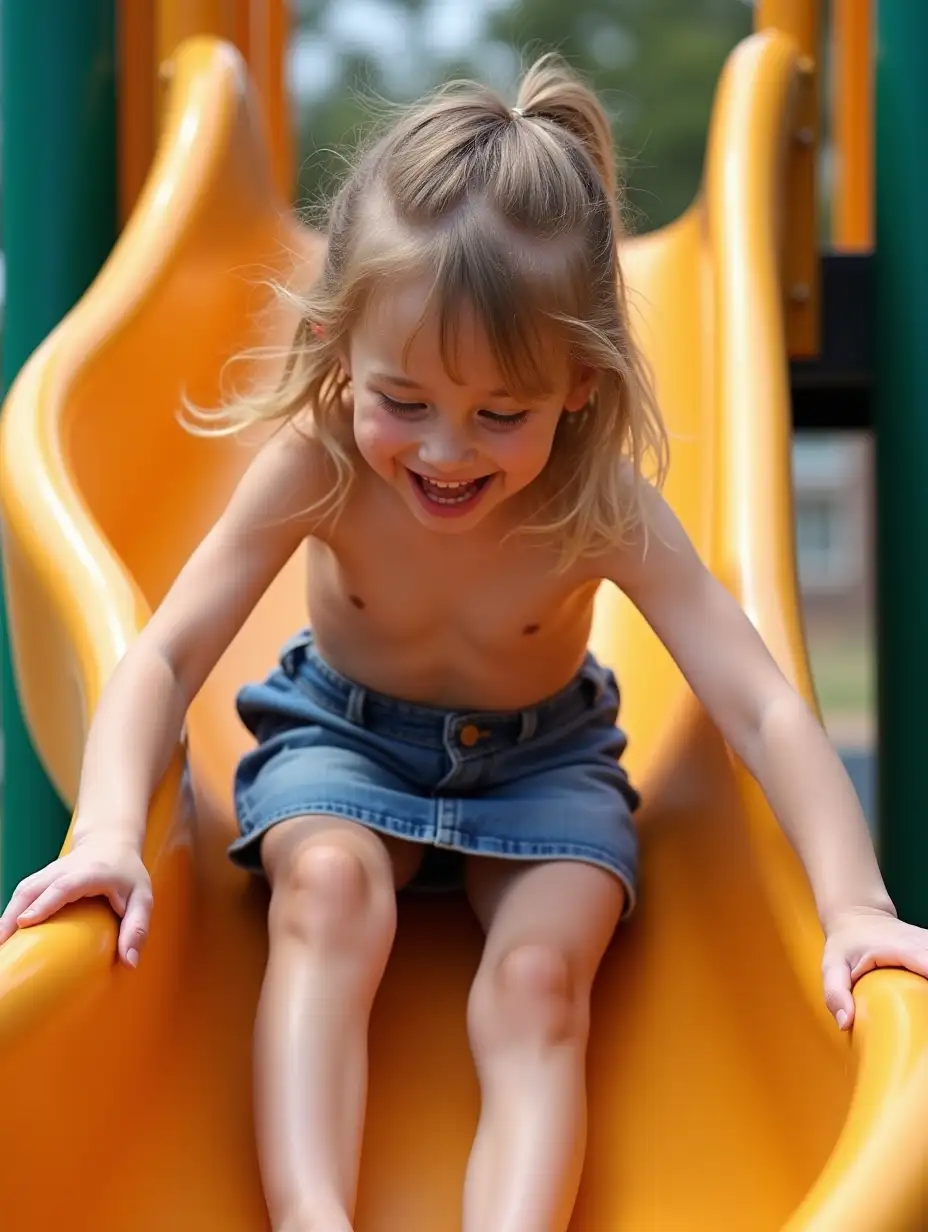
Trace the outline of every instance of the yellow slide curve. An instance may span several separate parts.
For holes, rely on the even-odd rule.
[[[612,588],[600,592],[593,645],[623,680],[630,769],[644,790],[641,910],[616,939],[597,983],[589,1067],[591,1142],[573,1232],[876,1232],[928,1229],[928,983],[902,972],[874,972],[858,985],[859,1019],[851,1040],[837,1032],[822,1003],[819,972],[822,938],[803,873],[752,780],[732,757],[643,621]],[[84,735],[103,683],[218,510],[249,455],[241,442],[194,440],[174,419],[182,387],[202,405],[216,397],[223,359],[272,328],[261,276],[318,247],[275,195],[263,137],[243,63],[228,45],[198,38],[177,53],[158,158],[137,208],[97,283],[24,368],[4,411],[0,451],[4,560],[15,665],[29,728],[58,790],[73,803]],[[11,1232],[254,1232],[267,1226],[252,1143],[250,1031],[265,954],[265,890],[229,864],[232,764],[248,740],[232,709],[235,686],[271,666],[280,643],[303,619],[300,556],[276,583],[204,687],[152,809],[146,851],[157,894],[152,938],[138,972],[114,966],[115,921],[105,904],[83,903],[0,950],[0,1227]],[[791,532],[788,393],[778,235],[798,54],[785,37],[765,31],[736,48],[718,85],[701,194],[675,224],[629,243],[624,255],[640,328],[674,438],[668,494],[707,561],[739,598],[800,690],[812,697],[797,600]],[[481,938],[461,900],[404,899],[397,946],[372,1019],[370,1098],[357,1226],[360,1232],[444,1232],[459,1226],[459,1195],[478,1102],[465,1034],[465,1001]],[[181,778],[185,755],[192,765],[192,799]]]

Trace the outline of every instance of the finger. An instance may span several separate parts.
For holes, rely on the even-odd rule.
[[[0,918],[0,944],[17,930],[19,919],[56,878],[57,871],[57,862],[19,883]]]
[[[31,895],[25,891],[23,887],[19,887],[14,893],[0,917],[0,945],[17,931],[19,913],[29,905]]]
[[[146,886],[137,886],[131,892],[120,929],[118,947],[121,958],[131,967],[137,967],[141,952],[147,938],[152,907],[152,897],[150,889]]]
[[[10,938],[17,930],[17,926],[16,917],[18,912],[9,910],[9,904],[7,909],[0,918],[0,946]]]
[[[18,922],[28,927],[43,922],[67,905],[78,901],[83,898],[94,897],[107,893],[105,888],[94,882],[81,879],[76,879],[62,875],[44,890],[32,903],[28,909],[20,913]]]
[[[907,970],[928,979],[928,951],[918,948],[910,951],[902,949],[882,952],[868,953],[856,964],[851,973],[852,983],[856,983],[863,975],[880,968],[894,968]]]
[[[877,968],[878,964],[874,955],[868,952],[861,958],[851,970],[851,977],[852,985],[865,975]]]
[[[838,956],[833,958],[826,958],[823,968],[823,979],[826,1005],[834,1017],[840,1029],[847,1030],[852,1025],[854,1017],[854,1002],[851,992],[851,974],[848,962],[842,957]]]
[[[98,893],[102,893],[107,899],[111,907],[117,916],[123,917],[127,909],[128,901],[127,894],[117,886],[113,885],[103,886]]]

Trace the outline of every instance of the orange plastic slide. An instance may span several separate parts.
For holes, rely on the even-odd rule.
[[[819,973],[822,939],[804,876],[755,785],[731,756],[649,630],[618,593],[602,588],[593,644],[623,680],[631,769],[645,792],[641,910],[616,939],[597,984],[589,1068],[591,1141],[573,1232],[915,1232],[928,1227],[928,983],[902,972],[877,972],[862,980],[854,1039],[840,1035],[823,1007]],[[203,405],[216,397],[223,359],[274,329],[264,277],[317,247],[276,197],[246,72],[231,47],[201,38],[177,53],[159,155],[137,209],[99,280],[26,366],[5,407],[0,448],[4,564],[16,668],[29,727],[60,793],[73,802],[84,733],[104,681],[221,505],[250,452],[241,442],[194,440],[174,419],[182,387]],[[114,920],[104,904],[82,904],[0,950],[0,1227],[11,1232],[252,1232],[267,1227],[252,1139],[249,1043],[265,950],[265,890],[229,865],[232,763],[247,741],[231,706],[236,685],[271,666],[280,642],[302,619],[300,557],[275,585],[204,687],[152,809],[146,853],[157,891],[153,936],[137,973],[114,966]],[[812,696],[797,603],[791,531],[788,394],[777,234],[798,58],[789,40],[766,31],[736,48],[718,86],[702,192],[677,223],[630,243],[624,256],[637,316],[675,440],[668,494],[707,560],[739,598],[800,690]],[[399,938],[372,1020],[371,1089],[357,1227],[360,1232],[447,1232],[459,1226],[459,1193],[478,1102],[465,1034],[465,1001],[481,939],[461,900],[403,900]],[[189,754],[192,792],[181,776]]]

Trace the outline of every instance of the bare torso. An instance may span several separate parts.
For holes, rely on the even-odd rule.
[[[513,709],[532,704],[564,687],[578,669],[586,652],[597,582],[583,566],[558,572],[553,551],[534,536],[514,535],[503,541],[498,523],[461,536],[433,533],[413,519],[396,494],[378,481],[361,476],[340,519],[324,539],[309,539],[309,613],[320,652],[338,671],[374,690],[427,705],[467,709]]]

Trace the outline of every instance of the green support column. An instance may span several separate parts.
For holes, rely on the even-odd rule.
[[[2,6],[3,176],[2,224],[6,267],[2,381],[5,391],[28,356],[84,292],[112,247],[117,227],[115,0],[9,0]],[[0,864],[0,900],[5,904],[20,878],[56,857],[68,825],[68,814],[48,781],[33,750],[19,708],[12,672],[4,607],[0,604],[0,670],[4,759]]]
[[[925,788],[928,759],[928,221],[928,73],[924,56],[928,45],[928,2],[878,4],[876,90],[876,286],[877,394],[875,404],[877,471],[877,543],[880,758],[880,842],[882,863],[891,894],[902,917],[928,927],[928,815]]]

